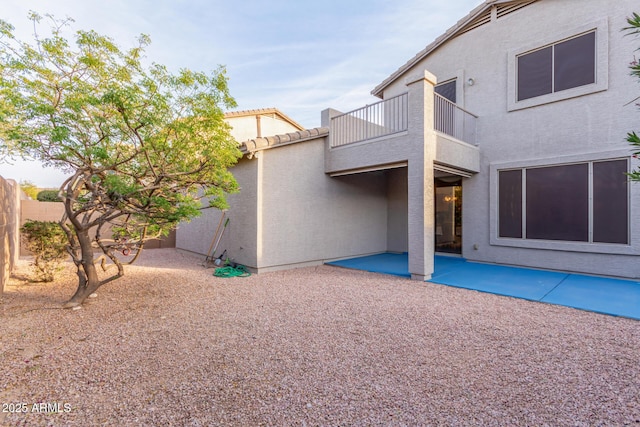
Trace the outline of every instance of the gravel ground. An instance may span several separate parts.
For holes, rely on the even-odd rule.
[[[632,320],[388,276],[324,266],[227,279],[217,278],[200,265],[202,258],[169,249],[145,251],[138,265],[129,268],[125,277],[105,286],[79,310],[63,310],[58,307],[72,295],[76,284],[70,265],[55,284],[31,284],[20,278],[29,273],[24,259],[2,298],[0,333],[0,425],[57,426],[190,426],[237,425],[416,426],[421,425],[640,426],[640,322]]]

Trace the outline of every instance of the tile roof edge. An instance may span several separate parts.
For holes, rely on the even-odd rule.
[[[249,154],[266,149],[297,143],[324,137],[329,135],[329,127],[317,127],[310,129],[306,129],[294,132],[266,137],[260,137],[241,142],[239,148],[243,154]]]

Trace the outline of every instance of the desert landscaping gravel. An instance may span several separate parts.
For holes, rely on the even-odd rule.
[[[202,257],[170,249],[157,249],[144,252],[138,264],[127,269],[126,276],[101,288],[79,311],[58,308],[74,293],[77,278],[69,265],[54,284],[36,284],[26,281],[28,262],[22,259],[2,298],[0,332],[0,426],[440,426],[640,426],[640,322],[633,320],[382,275],[323,266],[260,274],[242,278],[215,278],[212,270],[201,267]]]

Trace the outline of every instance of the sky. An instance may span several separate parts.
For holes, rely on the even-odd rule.
[[[14,25],[16,37],[32,41],[33,27],[27,16],[30,9],[42,14],[51,13],[57,18],[73,17],[72,30],[91,29],[110,37],[122,48],[133,47],[139,34],[148,34],[153,42],[146,52],[147,61],[166,65],[172,71],[177,72],[180,68],[209,72],[221,65],[226,66],[230,91],[238,105],[233,111],[275,107],[308,129],[320,126],[320,112],[328,107],[346,112],[377,101],[370,93],[376,86],[483,1],[479,0],[326,0],[322,1],[286,0],[3,0],[0,18]],[[20,181],[27,180],[41,187],[59,187],[65,176],[55,169],[42,167],[39,163],[16,161],[14,165],[0,164],[0,176]]]

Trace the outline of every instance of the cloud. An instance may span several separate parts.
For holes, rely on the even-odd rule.
[[[133,45],[139,33],[149,34],[153,42],[147,51],[147,60],[163,64],[173,71],[183,68],[204,71],[216,69],[220,63],[227,67],[231,92],[238,102],[238,109],[276,107],[306,127],[319,126],[321,110],[329,107],[347,111],[378,101],[369,93],[372,89],[479,4],[482,0],[460,0],[444,2],[440,0],[374,0],[364,3],[360,0],[327,0],[320,2],[281,0],[247,0],[230,2],[221,0],[112,0],[100,2],[87,0],[4,0],[2,17],[18,27],[16,33],[21,38],[28,38],[33,31],[25,16],[30,9],[43,13],[52,12],[59,17],[71,16],[75,19],[74,29],[94,29],[100,33],[111,36],[123,49]]]
[[[372,89],[479,4],[479,0],[467,0],[460,2],[447,2],[416,0],[400,0],[394,3],[384,2],[374,2],[367,10],[376,12],[354,16],[338,25],[341,17],[336,17],[333,27],[343,27],[348,24],[354,25],[349,31],[329,32],[321,39],[304,39],[305,34],[297,34],[299,40],[291,46],[285,44],[273,49],[267,49],[259,60],[243,64],[250,73],[260,73],[262,78],[254,84],[240,85],[236,94],[241,106],[247,105],[246,99],[254,104],[249,108],[258,108],[260,101],[279,108],[306,126],[317,125],[321,110],[330,107],[346,111],[378,101],[369,94]],[[231,71],[246,72],[232,66]],[[241,79],[244,84],[250,80]]]

